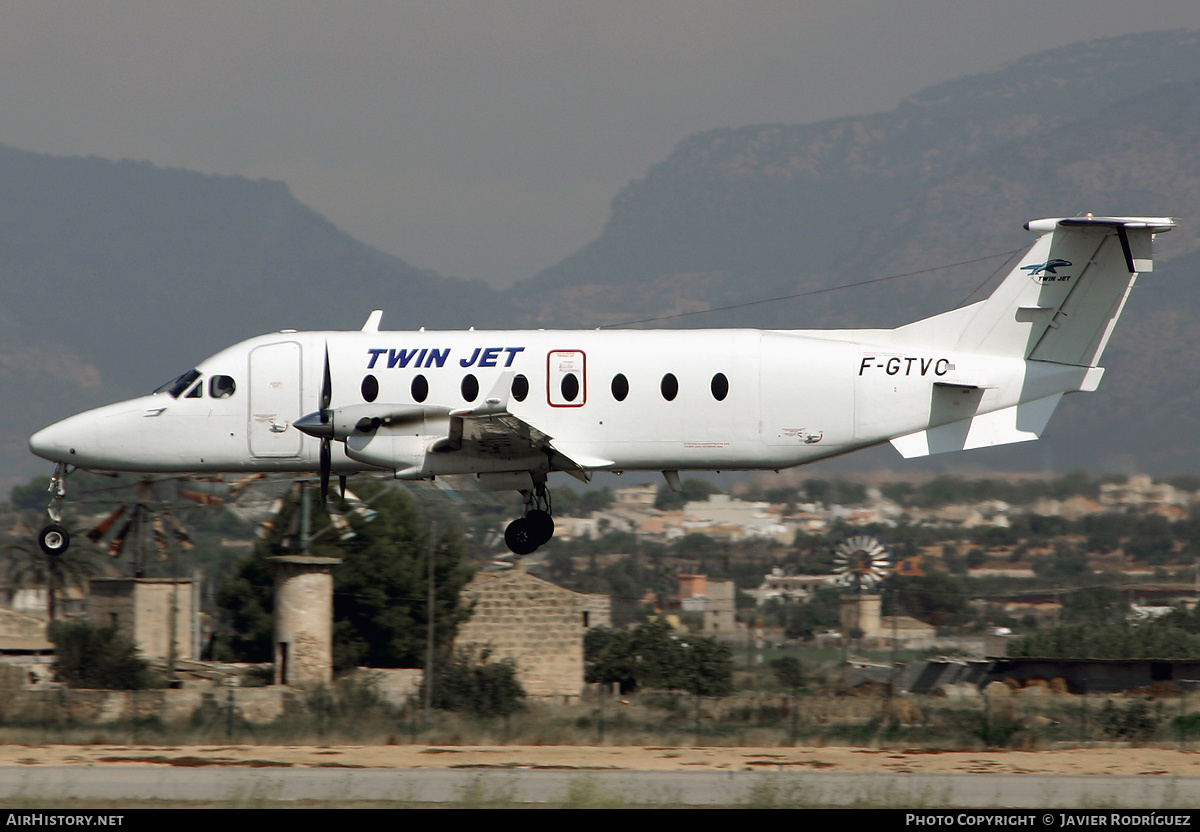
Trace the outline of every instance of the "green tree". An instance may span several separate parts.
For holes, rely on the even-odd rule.
[[[1096,625],[1107,625],[1118,624],[1124,621],[1128,614],[1129,606],[1118,589],[1102,586],[1079,589],[1064,596],[1061,609],[1063,623],[1080,623]]]
[[[938,570],[933,570],[924,575],[899,578],[896,583],[900,594],[900,604],[905,614],[936,626],[948,626],[962,623],[970,616],[966,594],[960,582],[948,573]]]
[[[722,644],[711,638],[691,635],[679,643],[682,653],[676,667],[673,683],[668,686],[684,690],[695,696],[727,696],[733,692],[732,675],[732,652],[728,645]]]
[[[371,504],[379,514],[352,539],[339,546],[343,563],[334,570],[335,666],[340,669],[362,665],[374,667],[423,667],[426,651],[429,536],[407,494],[390,488]],[[471,614],[458,598],[474,571],[463,563],[464,545],[460,530],[453,527],[440,535],[434,547],[434,620],[436,645],[450,645],[460,624]]]
[[[670,625],[660,619],[654,619],[627,630],[616,631],[599,628],[590,631],[585,638],[586,681],[610,684],[616,681],[624,693],[641,687],[684,690],[699,696],[724,696],[732,691],[732,655],[729,647],[708,637],[688,636],[686,640],[673,637]]]
[[[554,501],[554,514],[561,516],[569,516],[584,517],[607,508],[612,504],[614,497],[610,488],[602,487],[581,492],[577,492],[569,488],[564,488],[556,490]]]
[[[1200,636],[1183,629],[1158,622],[1150,622],[1139,625],[1117,624],[1102,626],[1091,624],[1070,624],[1038,632],[1013,640],[1009,646],[1009,655],[1054,658],[1121,659],[1139,658],[1156,659],[1189,659],[1200,658]]]
[[[1033,561],[1033,569],[1037,575],[1054,578],[1069,578],[1081,576],[1090,573],[1086,553],[1077,549],[1062,540],[1054,542],[1054,555],[1050,558],[1040,558]]]
[[[214,646],[214,658],[221,661],[237,661],[263,663],[272,661],[274,654],[273,638],[274,576],[266,560],[273,551],[268,543],[258,541],[252,554],[242,562],[237,572],[222,582],[217,593],[217,603],[227,616],[226,625],[217,636]]]
[[[334,569],[334,664],[338,671],[361,665],[376,667],[423,667],[426,650],[429,535],[410,496],[397,488],[358,485],[354,490],[369,500],[376,514],[370,522],[353,514],[348,518],[356,536],[345,541],[323,532],[329,525],[327,515],[314,506],[312,513],[314,535],[308,551],[313,555],[340,558],[343,562]],[[285,507],[267,540],[260,541],[235,575],[223,583],[218,595],[219,604],[227,611],[229,632],[222,634],[216,653],[219,659],[268,662],[273,654],[273,607],[274,579],[266,557],[294,554],[287,531],[299,504],[294,500]],[[460,623],[469,616],[469,610],[459,603],[459,594],[473,573],[463,562],[464,545],[461,532],[453,526],[440,533],[434,547],[434,588],[435,644],[445,649],[452,641]]]
[[[841,601],[841,591],[834,589],[820,589],[805,602],[787,601],[784,606],[785,634],[787,638],[811,639],[816,633],[837,627],[839,623],[839,612]]]
[[[1165,563],[1169,561],[1175,543],[1170,524],[1165,517],[1158,515],[1146,515],[1136,519],[1132,525],[1131,533],[1125,547],[1126,552],[1135,559],[1155,564]]]
[[[770,667],[780,685],[794,693],[803,686],[805,677],[803,666],[800,660],[794,656],[784,656],[768,662]]]
[[[19,510],[39,510],[44,508],[50,500],[49,489],[50,478],[44,475],[34,477],[26,484],[13,486],[10,492],[10,502],[13,508]]]
[[[55,660],[53,667],[57,679],[72,688],[134,690],[152,687],[154,681],[147,662],[141,658],[132,642],[117,631],[115,626],[98,626],[89,622],[54,622],[47,633],[55,646]]]

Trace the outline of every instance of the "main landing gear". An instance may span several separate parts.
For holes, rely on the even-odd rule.
[[[57,463],[48,488],[52,495],[47,511],[52,523],[42,528],[38,535],[38,543],[43,552],[50,556],[62,555],[69,547],[70,537],[67,531],[62,525],[62,502],[65,496],[65,479],[68,472],[64,463]]]
[[[551,502],[549,492],[544,483],[538,483],[533,490],[521,492],[525,499],[525,514],[508,525],[504,536],[506,545],[515,555],[528,555],[549,541],[553,536],[555,525],[551,513]]]

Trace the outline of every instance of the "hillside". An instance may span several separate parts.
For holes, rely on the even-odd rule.
[[[1177,30],[1079,44],[1020,59],[998,71],[952,81],[917,93],[889,112],[801,125],[754,125],[695,134],[615,197],[610,219],[594,243],[507,292],[438,275],[364,245],[294,199],[284,183],[160,168],[140,162],[54,157],[0,146],[0,395],[14,403],[0,447],[0,470],[20,478],[45,468],[24,449],[29,433],[71,412],[152,388],[212,352],[254,334],[284,328],[358,328],[371,308],[383,307],[385,328],[490,326],[593,326],[719,307],[913,272],[920,277],[662,322],[663,326],[837,327],[897,325],[985,295],[1005,257],[929,271],[935,267],[1011,252],[1032,242],[1022,223],[1034,217],[1092,212],[1176,215],[1181,226],[1159,241],[1157,272],[1141,279],[1104,362],[1109,369],[1099,394],[1067,398],[1043,442],[932,460],[932,465],[1172,472],[1200,468],[1200,329],[1193,324],[1200,294],[1193,278],[1200,260],[1200,35]],[[849,465],[898,462],[886,449],[849,457]]]
[[[519,287],[540,302],[526,314],[530,323],[573,325],[605,323],[782,295],[983,256],[1025,244],[1021,223],[1038,215],[1104,210],[1110,204],[1127,213],[1150,201],[1156,212],[1184,215],[1195,199],[1188,182],[1172,182],[1175,159],[1159,157],[1165,145],[1184,153],[1200,127],[1194,83],[1200,76],[1200,37],[1178,30],[1081,44],[1023,58],[996,72],[953,81],[919,92],[890,112],[802,125],[757,125],[701,133],[684,139],[670,156],[615,196],[609,221],[597,240]],[[686,325],[829,326],[855,324],[866,313],[887,312],[892,324],[944,306],[946,285],[965,276],[960,271],[922,282],[914,305],[911,282],[898,295],[791,303],[705,317]],[[1131,140],[1158,131],[1170,137],[1140,150]],[[968,198],[949,203],[941,198],[948,187]],[[1062,187],[1046,187],[1048,169],[1053,169]],[[914,246],[915,232],[935,232]],[[1068,154],[1072,171],[1059,169]],[[967,290],[979,282],[967,274]]]
[[[0,258],[5,292],[0,297],[0,393],[5,401],[26,403],[10,411],[0,450],[2,468],[22,477],[45,466],[29,455],[25,441],[33,431],[72,412],[152,389],[207,355],[246,337],[283,328],[359,328],[372,308],[385,309],[385,326],[400,328],[427,326],[461,327],[485,321],[505,324],[503,306],[487,285],[443,278],[358,242],[293,197],[284,183],[159,168],[148,163],[56,157],[0,146]]]

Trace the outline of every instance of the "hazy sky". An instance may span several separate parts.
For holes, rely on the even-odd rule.
[[[164,166],[286,180],[295,195],[355,236],[424,268],[505,285],[555,263],[599,235],[613,196],[693,131],[755,123],[803,122],[894,108],[903,97],[935,83],[996,68],[1026,54],[1093,38],[1181,27],[1200,28],[1198,0],[1008,0],[1002,3],[977,0],[634,0],[467,2],[216,0],[179,5],[156,2],[8,2],[0,7],[0,142],[39,152],[148,160]]]

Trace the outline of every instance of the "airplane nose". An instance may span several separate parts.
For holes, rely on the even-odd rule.
[[[69,462],[75,453],[71,440],[73,431],[64,428],[64,422],[59,422],[35,433],[29,440],[29,446],[31,451],[38,456],[51,461],[60,462]]]

